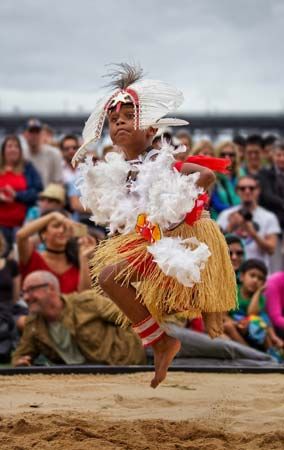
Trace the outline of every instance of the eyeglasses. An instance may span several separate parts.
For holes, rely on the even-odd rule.
[[[252,192],[256,190],[257,188],[257,186],[239,186],[236,188],[242,192],[245,192],[243,191],[248,190]]]
[[[41,283],[43,284],[34,285],[22,290],[21,293],[22,297],[23,296],[27,294],[31,294],[37,290],[48,286],[48,283]]]
[[[64,150],[78,150],[79,147],[74,145],[75,146],[68,146],[61,148]]]
[[[233,158],[237,155],[235,153],[231,152],[224,152],[220,153],[220,156],[223,158],[227,157],[232,158]]]
[[[236,256],[240,257],[244,255],[244,251],[243,250],[239,250],[233,251],[235,250],[230,250],[229,252],[230,256],[236,255]]]

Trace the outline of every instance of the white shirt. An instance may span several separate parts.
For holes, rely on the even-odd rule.
[[[23,152],[25,160],[31,161],[41,176],[44,187],[51,183],[57,183],[61,184],[63,182],[62,163],[62,156],[60,151],[55,147],[45,144],[41,145],[40,150],[36,153],[32,153],[29,148],[27,141],[22,137],[21,141],[22,141]]]
[[[276,215],[262,207],[258,206],[252,211],[252,220],[258,229],[257,232],[260,237],[264,238],[269,235],[276,234],[276,235],[281,233],[281,229]],[[270,266],[270,258],[269,254],[263,251],[258,245],[250,236],[246,237],[240,236],[241,237],[245,247],[246,257],[247,259],[254,258],[262,260],[266,264],[269,270]],[[239,210],[242,207],[239,205],[227,209],[220,213],[218,217],[217,222],[223,231],[227,229],[229,222],[229,216],[233,213]],[[239,233],[237,229],[234,233],[238,235]]]

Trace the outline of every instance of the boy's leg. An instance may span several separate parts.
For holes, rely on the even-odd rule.
[[[126,267],[130,263],[126,262],[123,262],[115,265],[107,267],[99,274],[99,283],[104,292],[111,298],[130,320],[137,329],[140,323],[145,321],[150,315],[148,310],[137,298],[136,290],[130,283],[127,287],[115,279],[118,273]],[[176,339],[171,337],[164,333],[159,337],[161,338],[152,344],[154,353],[155,375],[151,382],[151,385],[154,389],[166,376],[168,368],[176,354],[180,348],[180,342]],[[137,272],[129,282],[139,282],[139,275]]]

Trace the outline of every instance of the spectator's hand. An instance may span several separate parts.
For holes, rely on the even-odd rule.
[[[67,219],[65,215],[62,214],[58,211],[54,211],[50,213],[49,212],[50,220],[55,220],[61,223]]]
[[[12,201],[14,200],[16,195],[16,191],[9,185],[6,185],[4,189],[5,192],[8,198],[12,199],[10,200]]]
[[[271,337],[272,344],[278,348],[280,349],[284,347],[284,343],[282,339],[277,337],[278,336],[275,336]]]
[[[252,222],[250,221],[244,221],[243,228],[246,232],[248,236],[252,237],[252,238],[256,236],[257,233],[255,228]]]
[[[89,235],[82,237],[78,240],[79,248],[79,253],[80,257],[87,258],[89,258],[93,252],[97,244],[97,240],[93,237]]]
[[[0,193],[0,201],[3,202],[7,202],[7,198],[3,192],[2,190]]]
[[[14,196],[9,193],[9,191],[7,191],[6,187],[2,187],[0,191],[0,201],[7,203],[10,203],[14,201]]]
[[[31,356],[27,355],[21,357],[15,362],[15,366],[17,367],[20,366],[31,366],[31,362],[32,362]]]
[[[245,222],[243,217],[238,211],[231,213],[228,219],[229,225],[229,227],[228,227],[231,231],[236,229],[244,224],[244,222]]]

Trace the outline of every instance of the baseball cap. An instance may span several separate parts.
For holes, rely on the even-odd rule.
[[[39,119],[34,118],[30,118],[32,119],[29,119],[26,125],[26,129],[30,131],[35,130],[41,130],[42,128],[42,124]]]

